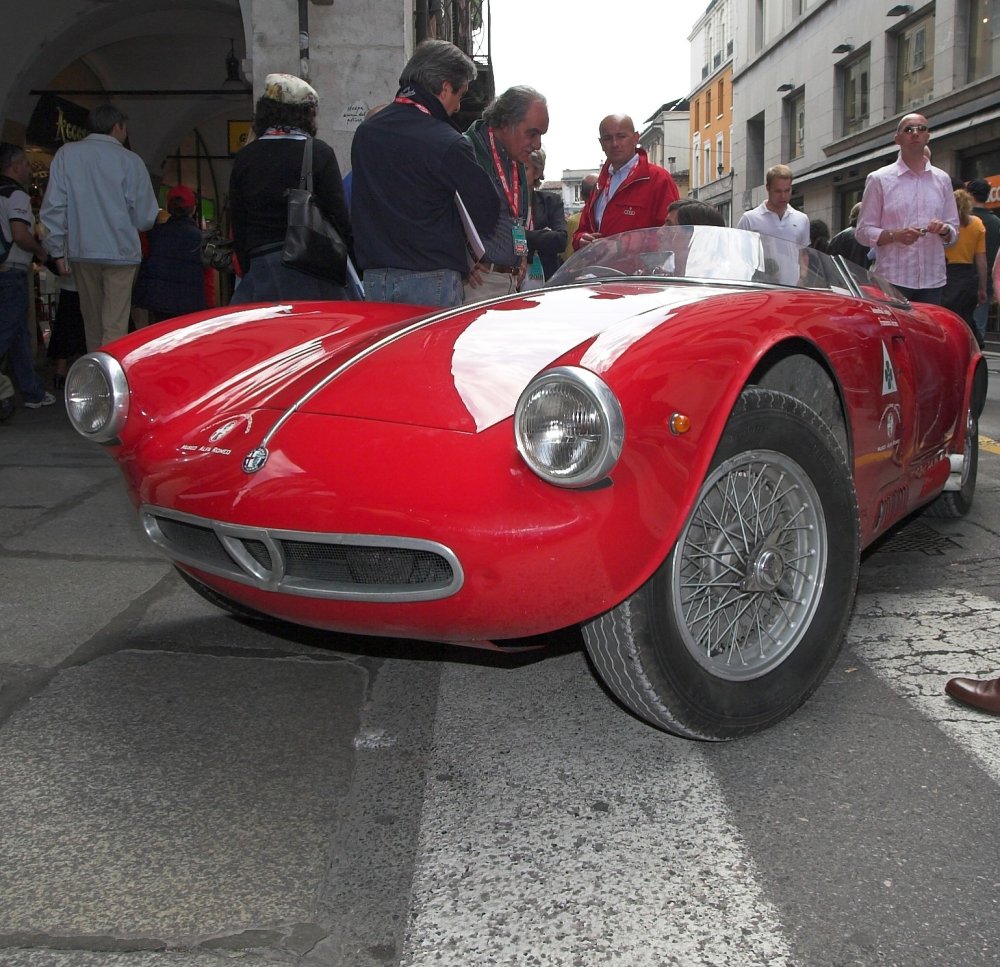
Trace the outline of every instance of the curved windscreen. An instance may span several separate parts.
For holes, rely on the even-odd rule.
[[[826,289],[854,295],[857,279],[851,280],[832,257],[813,249],[800,247],[784,239],[741,230],[708,225],[682,225],[645,229],[600,239],[578,250],[547,282],[547,287],[592,279],[644,276],[716,281],[751,282],[814,289]],[[893,293],[882,291],[882,298],[891,297]]]

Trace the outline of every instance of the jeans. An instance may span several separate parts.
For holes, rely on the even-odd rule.
[[[45,395],[45,385],[34,369],[29,332],[27,327],[28,315],[28,275],[26,271],[12,269],[0,273],[0,356],[6,354],[9,371],[26,402],[40,402]]]
[[[238,283],[229,305],[263,302],[320,300],[345,300],[349,297],[344,287],[331,280],[317,278],[284,265],[281,260],[282,253],[280,249],[251,258],[249,269]]]
[[[453,307],[461,305],[463,300],[463,285],[460,273],[454,270],[413,271],[393,268],[365,269],[363,279],[367,301],[373,301],[444,307]]]
[[[987,330],[989,313],[992,297],[992,293],[989,292],[987,302],[976,307],[973,313],[974,329],[978,345],[982,348],[985,341],[985,335]]]

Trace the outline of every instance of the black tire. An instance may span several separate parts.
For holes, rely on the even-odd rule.
[[[235,617],[244,620],[258,622],[277,623],[277,619],[242,605],[207,586],[180,568],[175,566],[175,569],[181,578],[196,592],[208,602]]]
[[[977,481],[979,448],[978,437],[978,419],[971,407],[967,415],[967,424],[964,451],[964,458],[960,490],[943,491],[924,510],[927,516],[940,519],[955,519],[963,517],[970,511],[973,503]]]
[[[657,727],[685,737],[708,740],[731,739],[766,729],[798,708],[818,686],[839,653],[853,603],[859,564],[858,510],[850,467],[828,426],[810,409],[785,393],[751,388],[740,395],[688,520],[667,560],[633,596],[583,627],[584,640],[595,669],[609,690],[631,711]]]

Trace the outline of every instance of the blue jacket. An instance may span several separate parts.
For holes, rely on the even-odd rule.
[[[192,218],[181,215],[172,215],[167,222],[156,225],[148,235],[148,255],[141,265],[133,296],[133,303],[137,306],[168,316],[181,315],[205,309],[204,272],[201,257],[201,232]]]
[[[393,102],[363,122],[355,134],[352,149],[352,204],[357,262],[360,269],[393,268],[414,271],[455,270],[465,275],[469,269],[466,240],[454,196],[458,192],[483,239],[492,232],[499,214],[499,199],[489,178],[476,161],[471,145],[451,124],[442,103],[428,92],[410,87],[399,94],[423,107]]]

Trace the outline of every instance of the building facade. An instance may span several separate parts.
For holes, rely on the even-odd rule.
[[[873,4],[862,0],[731,0],[735,14],[733,144],[735,197],[740,211],[753,207],[764,198],[764,173],[773,163],[788,163],[795,173],[795,205],[814,218],[823,218],[835,232],[846,224],[850,208],[861,197],[867,173],[893,160],[898,150],[893,141],[899,117],[911,112],[921,112],[930,120],[933,163],[959,179],[985,178],[1000,188],[1000,24],[997,0],[933,0],[929,3]]]
[[[37,194],[43,192],[49,159],[62,143],[85,136],[85,114],[96,104],[111,99],[129,115],[130,147],[143,158],[157,186],[182,182],[194,188],[209,214],[225,213],[232,157],[246,138],[255,101],[269,72],[286,72],[305,77],[320,93],[319,135],[334,147],[343,170],[349,169],[352,134],[370,108],[389,102],[396,92],[400,70],[418,42],[428,36],[453,40],[476,60],[481,74],[463,102],[464,120],[472,120],[493,95],[488,0],[190,0],[180,3],[158,0],[114,0],[97,4],[90,0],[46,0],[44,16],[6,17],[4,25],[5,55],[0,61],[0,137],[29,147]]]
[[[690,97],[690,191],[693,196],[718,208],[728,224],[734,224],[733,209],[733,77],[732,70],[734,43],[732,32],[732,0],[712,0],[690,33],[692,87]]]
[[[665,103],[645,121],[640,134],[640,146],[646,151],[650,162],[664,168],[670,172],[682,197],[688,194],[690,181],[688,139],[690,127],[689,103],[685,97]]]

